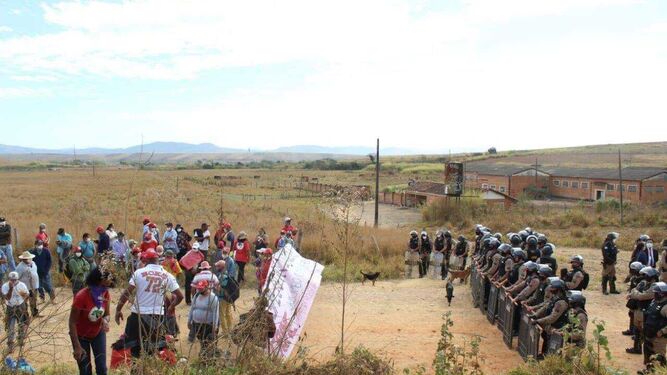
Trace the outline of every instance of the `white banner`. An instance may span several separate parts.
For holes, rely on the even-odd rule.
[[[289,356],[298,340],[321,282],[321,274],[324,268],[321,264],[301,256],[289,243],[282,249],[273,254],[272,261],[266,287],[268,288],[267,296],[269,304],[269,311],[273,313],[274,320],[276,327],[276,332],[271,342],[271,353],[279,355],[285,359]]]

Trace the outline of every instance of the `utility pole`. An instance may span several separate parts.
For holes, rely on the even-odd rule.
[[[623,184],[622,172],[621,155],[621,151],[619,147],[618,152],[618,167],[619,179],[620,201],[620,225],[623,226],[624,222],[623,193],[624,189]]]
[[[376,153],[376,171],[375,202],[374,223],[374,227],[377,228],[379,219],[379,183],[380,165],[379,142],[379,138],[377,138]]]

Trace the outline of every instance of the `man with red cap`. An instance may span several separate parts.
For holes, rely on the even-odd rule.
[[[103,227],[99,226],[95,229],[98,234],[98,245],[97,250],[100,255],[104,255],[106,253],[111,249],[110,238]]]
[[[142,253],[149,249],[153,249],[154,250],[157,248],[158,244],[153,237],[152,233],[150,231],[146,233],[145,232],[143,239],[143,240],[140,246]]]
[[[142,254],[142,260],[146,265],[142,268],[135,271],[129,281],[129,286],[122,292],[116,309],[115,320],[118,325],[124,317],[122,309],[135,292],[134,302],[131,307],[131,313],[127,320],[125,331],[126,342],[138,342],[131,349],[131,355],[137,359],[144,351],[150,354],[153,349],[145,343],[154,342],[162,339],[164,335],[164,329],[163,325],[165,313],[173,315],[177,306],[183,299],[183,295],[179,288],[177,280],[168,272],[163,269],[158,263],[159,258],[157,253],[153,250],[149,249]],[[165,297],[170,299],[168,311],[165,311],[164,305]]]

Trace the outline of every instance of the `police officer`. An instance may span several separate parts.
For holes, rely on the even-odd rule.
[[[419,239],[418,234],[416,230],[412,230],[410,233],[410,238],[408,243],[408,247],[405,253],[405,274],[408,279],[415,277],[413,273],[415,267],[419,261]]]
[[[512,256],[511,269],[508,275],[507,281],[510,286],[518,282],[520,277],[520,267],[524,264],[526,259],[526,255],[524,251],[520,249],[515,248],[512,252]]]
[[[661,244],[661,250],[660,259],[658,263],[658,268],[661,274],[660,277],[660,281],[667,282],[667,239],[663,239],[662,243]]]
[[[446,258],[445,251],[445,239],[443,230],[437,230],[435,238],[433,242],[433,249],[431,265],[433,269],[432,277],[435,279],[440,278],[444,280],[446,273],[446,267],[443,267]]]
[[[533,295],[521,303],[527,308],[529,308],[537,306],[543,303],[545,299],[545,294],[550,282],[549,278],[554,276],[553,270],[547,265],[539,264],[538,275],[540,283],[537,289]]]
[[[487,268],[482,271],[482,276],[488,276],[489,280],[493,280],[497,273],[501,262],[505,256],[501,251],[500,248],[507,249],[512,249],[509,245],[505,244],[501,244],[494,239],[493,244],[494,249],[492,250],[493,254],[491,258]]]
[[[421,260],[420,262],[420,266],[419,273],[421,279],[428,274],[429,265],[430,259],[430,255],[432,251],[432,244],[427,232],[422,230],[420,238],[420,244],[419,255]]]
[[[459,270],[464,270],[466,265],[468,254],[468,242],[464,235],[459,235],[458,240],[456,244],[453,257],[450,258],[450,265],[455,268]]]
[[[640,282],[643,276],[639,273],[644,266],[639,262],[635,261],[630,264],[629,285],[628,292],[630,292],[637,287]],[[632,336],[635,334],[634,321],[634,314],[636,307],[632,307],[636,305],[636,301],[628,300],[626,307],[628,307],[629,322],[629,326],[628,330],[622,332],[623,335],[628,336]]]
[[[642,328],[644,319],[643,318],[643,309],[647,308],[654,296],[653,285],[658,282],[659,276],[658,272],[655,268],[649,267],[644,267],[639,272],[641,280],[635,289],[631,291],[627,298],[629,302],[627,306],[634,309],[634,320],[633,322],[635,334],[633,336],[633,348],[626,348],[626,352],[632,354],[642,354],[642,349],[643,335]]]
[[[615,267],[617,260],[618,249],[616,246],[616,241],[619,236],[617,232],[609,232],[602,246],[602,264],[603,268],[602,273],[602,292],[604,295],[608,295],[607,288],[607,283],[609,283],[609,292],[612,294],[620,294],[616,289],[615,280],[616,282],[616,272]]]
[[[493,282],[496,282],[501,279],[505,276],[506,272],[505,264],[511,257],[511,253],[512,249],[509,244],[503,243],[498,248],[498,253],[494,257],[491,269],[489,269],[488,274]]]
[[[586,299],[581,291],[569,291],[567,296],[569,305],[568,318],[570,324],[561,329],[557,330],[557,334],[562,335],[566,330],[568,334],[568,343],[581,348],[585,348],[586,336],[586,332],[588,320],[587,312],[585,309]]]
[[[531,297],[537,290],[540,285],[540,279],[538,275],[539,265],[533,262],[526,265],[526,277],[524,285],[519,284],[516,288],[509,289],[508,291],[512,296],[516,296],[512,300],[513,303],[519,303],[524,301]]]
[[[484,266],[482,270],[482,274],[488,274],[493,265],[493,258],[497,255],[498,251],[498,247],[500,246],[500,242],[494,237],[490,237],[485,244],[487,249],[485,255],[484,262]]]
[[[538,248],[538,238],[534,235],[529,235],[526,240],[526,249],[528,260],[535,262],[539,260],[540,256],[540,252]]]
[[[501,261],[495,280],[498,287],[505,285],[512,271],[514,263],[513,252],[514,250],[510,245],[508,250],[503,246],[508,244],[504,244],[499,247],[499,250],[504,257]]]
[[[583,270],[584,260],[581,255],[574,255],[570,260],[572,270],[568,272],[564,279],[566,285],[569,290],[582,290],[587,288],[588,278],[588,274]]]
[[[540,253],[543,248],[548,242],[546,235],[542,234],[537,234],[537,247],[540,251]]]
[[[539,324],[543,329],[542,333],[543,343],[543,354],[545,354],[545,350],[553,330],[558,330],[564,327],[568,322],[568,317],[567,313],[569,306],[566,295],[567,288],[564,282],[559,279],[552,279],[548,288],[551,294],[551,298],[548,303],[534,313],[530,315],[532,324]]]
[[[652,362],[653,356],[658,364],[663,366],[666,364],[665,353],[665,348],[667,344],[667,284],[664,282],[657,282],[652,287],[654,295],[654,299],[644,311],[644,322],[643,331],[645,339],[644,346],[644,363],[647,368],[644,373],[652,373],[655,364]]]
[[[522,244],[523,240],[522,240],[520,235],[516,233],[509,233],[508,236],[510,243],[513,248],[520,248]]]
[[[475,237],[474,256],[477,256],[481,248],[481,241],[484,234],[483,233],[484,226],[478,223],[475,227]]]
[[[548,265],[555,274],[558,268],[557,260],[553,256],[555,249],[555,245],[550,243],[546,243],[540,251],[539,265],[540,264]]]

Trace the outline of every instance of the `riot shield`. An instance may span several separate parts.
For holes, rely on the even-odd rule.
[[[473,263],[473,265],[471,265],[471,268],[470,283],[473,306],[476,307],[478,306],[478,274],[476,268]]]
[[[491,324],[495,323],[497,303],[498,301],[498,289],[496,285],[490,282],[490,288],[488,300],[487,305],[487,318]]]
[[[498,329],[502,332],[504,331],[504,327],[505,317],[504,310],[505,306],[506,294],[504,289],[500,288],[501,289],[497,289],[497,299],[496,303],[497,309],[497,325]]]
[[[512,349],[512,344],[514,333],[514,318],[516,306],[510,298],[505,298],[505,303],[502,309],[502,313],[504,314],[503,323],[503,340],[508,347],[508,348]]]
[[[479,284],[478,289],[478,306],[482,314],[486,314],[486,304],[488,297],[488,285],[489,281],[485,276],[479,275],[478,280]]]
[[[531,357],[537,360],[539,352],[539,345],[541,329],[538,325],[530,323],[530,319],[526,313],[522,313],[520,321],[518,344],[518,350],[520,355],[526,360]]]
[[[549,335],[547,343],[546,351],[544,354],[545,356],[551,354],[558,354],[562,348],[563,346],[563,336],[558,335],[553,333]]]

